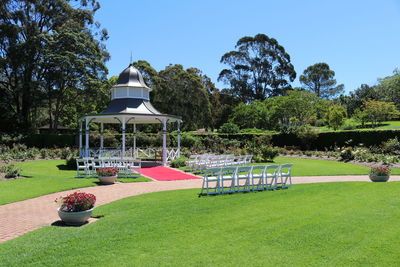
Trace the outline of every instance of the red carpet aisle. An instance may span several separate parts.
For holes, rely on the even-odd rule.
[[[168,181],[179,180],[196,179],[200,179],[200,178],[193,175],[184,173],[170,168],[161,166],[157,166],[157,167],[146,168],[142,168],[141,170],[141,174],[159,181]]]

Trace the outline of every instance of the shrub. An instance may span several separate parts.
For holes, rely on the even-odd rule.
[[[76,159],[75,157],[71,157],[67,159],[66,158],[66,163],[67,169],[72,170],[76,169],[77,165],[76,164]]]
[[[394,153],[400,150],[400,143],[397,137],[390,139],[383,143],[382,148],[383,151],[387,153]]]
[[[340,152],[340,156],[342,160],[347,161],[352,160],[354,159],[354,155],[353,151],[351,147],[347,147],[343,148]]]
[[[13,164],[11,164],[3,166],[0,168],[0,172],[5,173],[5,177],[8,178],[14,178],[20,176],[20,174],[22,170],[21,168],[17,167]]]
[[[60,210],[64,211],[65,212],[76,212],[85,211],[90,209],[93,208],[96,201],[96,199],[95,195],[87,193],[81,192],[75,192],[71,194],[70,194],[65,197],[60,197],[54,201],[60,205]]]
[[[227,134],[238,133],[240,131],[239,126],[238,126],[234,123],[230,122],[226,122],[228,123],[225,123],[220,127],[218,131],[221,133],[229,133]]]
[[[182,156],[178,158],[171,161],[170,163],[171,167],[176,168],[184,167],[186,165],[186,161],[189,160],[185,157]]]
[[[264,161],[273,161],[276,156],[278,156],[279,152],[279,150],[274,148],[273,147],[268,145],[265,145],[260,147],[260,152],[262,157]]]

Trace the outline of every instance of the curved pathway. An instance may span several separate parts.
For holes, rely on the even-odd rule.
[[[57,207],[53,200],[59,197],[77,191],[77,190],[95,194],[97,199],[96,206],[101,205],[127,197],[154,192],[180,189],[201,188],[202,179],[193,179],[191,180],[167,181],[156,181],[136,183],[117,183],[113,185],[89,187],[50,194],[26,200],[3,205],[0,205],[0,243],[9,240],[44,226],[47,226],[59,220],[56,210]],[[292,179],[294,184],[325,182],[362,181],[369,181],[368,176],[315,176],[311,177],[293,177]],[[400,181],[400,176],[391,176],[390,181]]]

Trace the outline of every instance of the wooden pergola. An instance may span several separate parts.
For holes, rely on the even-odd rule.
[[[137,158],[136,135],[134,135],[133,147],[128,150],[126,146],[126,126],[132,123],[135,134],[136,132],[136,125],[141,124],[162,124],[162,162],[165,166],[168,160],[173,159],[180,156],[180,126],[182,122],[181,117],[167,114],[162,114],[153,107],[150,102],[150,93],[151,89],[146,85],[140,72],[130,64],[119,76],[117,84],[111,88],[111,101],[106,109],[98,114],[89,114],[79,119],[80,130],[79,133],[80,158],[101,157],[107,154],[109,157],[128,158]],[[122,147],[116,149],[104,148],[104,124],[120,124],[122,131]],[[100,123],[100,148],[89,148],[89,138],[90,134],[89,123]],[[178,132],[177,148],[167,148],[167,123],[177,123],[177,134]],[[83,125],[85,132],[85,147],[83,147]]]

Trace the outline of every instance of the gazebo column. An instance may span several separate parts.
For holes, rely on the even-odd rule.
[[[80,119],[79,124],[79,157],[81,158],[83,157],[82,152],[82,122]]]
[[[103,122],[101,122],[100,127],[100,149],[102,150],[104,147],[104,126]]]
[[[123,117],[122,120],[122,158],[126,157],[125,156],[125,147],[126,137],[125,139],[126,126],[125,117]]]
[[[85,157],[89,157],[89,121],[87,117],[85,120]]]
[[[180,144],[181,138],[180,125],[180,121],[178,121],[177,124],[177,156],[180,157],[180,146],[181,148]]]
[[[134,133],[133,142],[133,156],[135,160],[137,158],[136,149],[136,123],[134,123],[133,126]]]
[[[167,164],[167,120],[165,119],[164,118],[162,122],[163,124],[163,140],[162,157],[162,162],[165,167]]]

